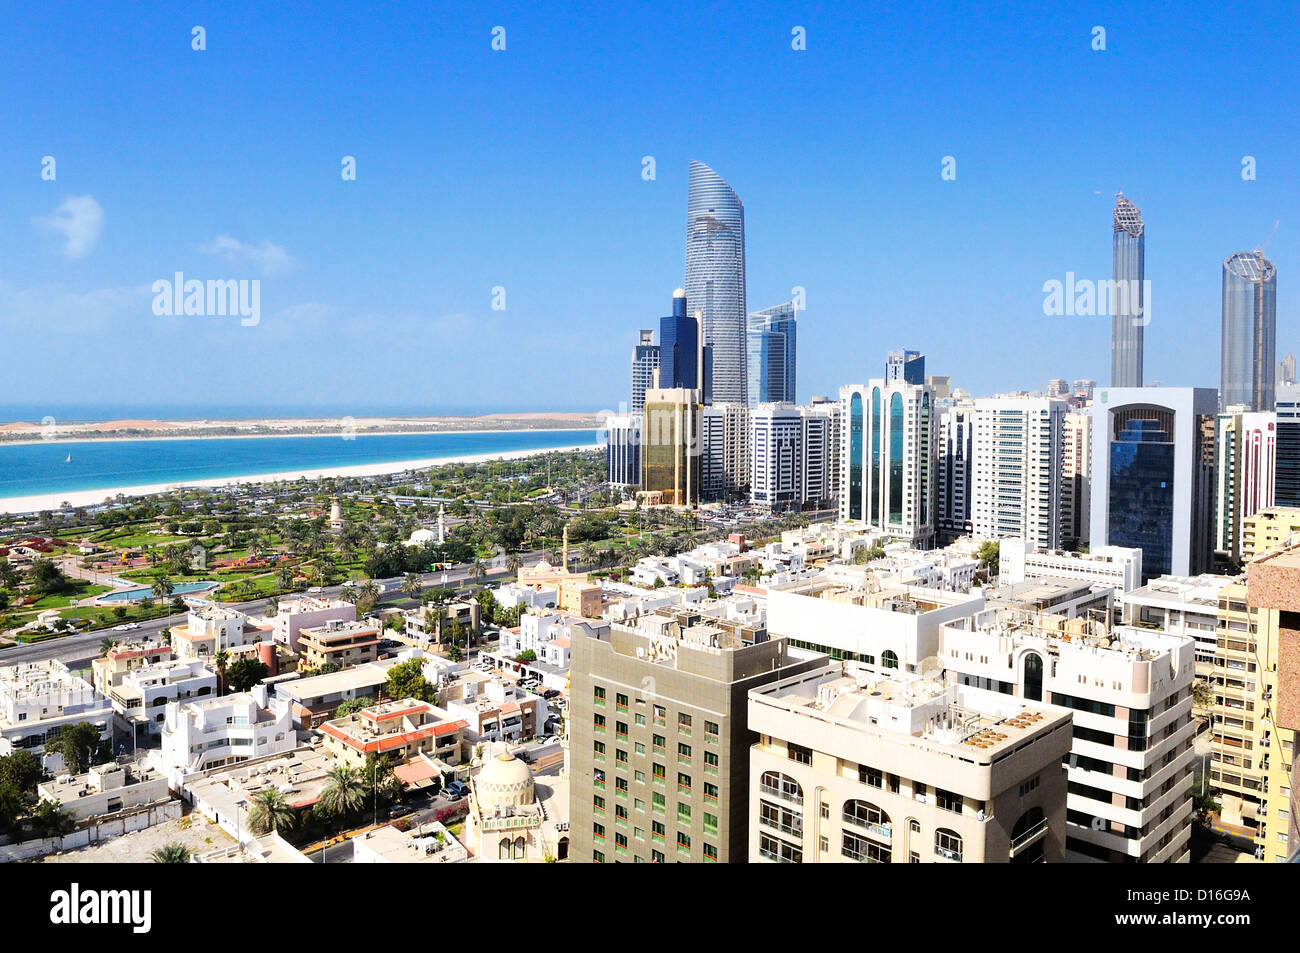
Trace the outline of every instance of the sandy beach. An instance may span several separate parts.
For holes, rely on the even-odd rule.
[[[474,463],[522,458],[545,453],[582,451],[601,449],[602,444],[586,445],[455,456],[249,475],[161,484],[129,486],[14,497],[0,498],[0,514],[18,514],[58,509],[66,502],[69,506],[87,506],[101,503],[107,498],[121,494],[127,497],[139,497],[179,488],[203,487],[208,488],[240,484],[263,483],[305,478],[378,476],[450,463]]]

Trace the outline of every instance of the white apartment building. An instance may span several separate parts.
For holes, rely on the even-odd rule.
[[[974,533],[994,539],[1019,538],[1033,541],[1042,550],[1060,549],[1062,446],[1064,422],[1068,404],[1062,400],[1015,396],[980,399],[974,402],[974,419],[971,520]]]
[[[1091,456],[1091,415],[1086,412],[1073,411],[1065,414],[1063,425],[1061,488],[1062,546],[1072,549],[1088,544],[1090,537]]]
[[[322,626],[331,621],[350,622],[356,620],[356,606],[340,599],[304,597],[294,599],[286,599],[280,602],[276,615],[269,620],[273,624],[273,641],[297,652],[301,629]]]
[[[86,773],[78,775],[67,774],[38,786],[38,798],[56,803],[73,818],[79,821],[164,803],[171,799],[166,778],[156,771],[138,766],[110,762],[94,766]],[[173,817],[180,817],[181,806],[176,803]]]
[[[107,699],[97,693],[89,681],[73,673],[60,660],[45,660],[0,668],[0,757],[27,749],[42,759],[46,771],[57,774],[67,770],[60,754],[43,754],[44,742],[59,732],[62,727],[88,722],[99,728],[102,740],[111,738],[113,710]]]
[[[1272,412],[1243,412],[1219,414],[1216,420],[1215,515],[1214,540],[1215,553],[1229,564],[1239,566],[1243,557],[1243,536],[1246,519],[1274,504],[1274,482],[1277,463],[1277,414]]]
[[[750,482],[750,428],[748,407],[742,404],[711,404],[701,408],[701,482],[702,498],[705,502],[736,498]]]
[[[822,508],[832,505],[837,489],[834,479],[838,461],[837,429],[838,403],[820,403],[801,409],[802,419],[801,474],[800,480],[801,504],[807,507]]]
[[[1242,582],[1242,578],[1205,573],[1194,577],[1165,575],[1149,580],[1147,584],[1117,597],[1117,613],[1122,624],[1155,630],[1173,637],[1194,639],[1197,664],[1205,675],[1213,663],[1216,650],[1216,630],[1221,590],[1235,582]]]
[[[981,594],[960,594],[919,587],[881,587],[869,577],[859,584],[838,580],[827,572],[817,577],[786,586],[769,586],[767,594],[767,626],[772,636],[785,636],[794,647],[825,653],[833,659],[855,661],[881,672],[894,670],[915,674],[933,667],[941,642],[943,624],[982,610],[985,604]]]
[[[216,673],[207,668],[204,660],[199,658],[165,659],[150,665],[132,668],[122,672],[112,679],[112,684],[105,686],[105,691],[115,711],[128,723],[137,723],[147,734],[156,735],[162,732],[167,703],[215,695],[218,681]]]
[[[297,737],[292,722],[290,705],[280,698],[269,698],[266,685],[258,685],[249,691],[200,701],[172,702],[167,705],[163,727],[161,751],[150,753],[158,767],[167,777],[174,788],[179,788],[186,778],[209,769],[288,751],[297,746]]]
[[[839,863],[1039,863],[1065,860],[1066,781],[1062,763],[1071,745],[1070,714],[987,691],[904,675],[882,676],[856,672],[849,663],[834,663],[748,692],[748,728],[760,736],[750,751],[749,858],[751,862]]]
[[[514,658],[524,651],[531,650],[535,655],[537,661],[561,670],[568,670],[571,649],[570,630],[575,624],[586,626],[593,621],[568,613],[556,611],[532,612],[522,615],[518,628],[501,630],[499,652]]]
[[[937,421],[932,389],[925,385],[911,385],[902,380],[873,379],[866,385],[852,385],[840,388],[841,420],[845,423],[841,449],[839,512],[841,521],[860,521],[893,538],[905,540],[922,549],[933,545],[937,518]]]
[[[796,405],[785,403],[763,403],[756,406],[750,416],[750,442],[752,458],[750,492],[750,501],[756,505],[775,511],[800,508],[803,498],[803,415]]]
[[[1026,580],[1048,578],[1082,581],[1113,588],[1118,593],[1128,592],[1140,585],[1142,577],[1142,550],[1137,548],[1110,546],[1100,546],[1088,553],[1052,551],[1041,552],[1034,542],[1020,539],[1005,539],[1000,542],[999,583],[1020,583]]]
[[[261,641],[267,633],[258,627],[248,625],[248,617],[242,612],[213,604],[209,604],[190,610],[184,625],[172,627],[172,644],[177,658],[209,658],[220,652]]]
[[[1073,861],[1142,862],[1187,862],[1189,855],[1192,807],[1190,795],[1194,759],[1192,705],[1195,648],[1191,640],[1124,626],[1111,628],[1085,620],[1005,609],[994,609],[945,625],[942,636],[942,658],[949,680],[1072,711],[1073,739],[1068,765],[1066,858]]]

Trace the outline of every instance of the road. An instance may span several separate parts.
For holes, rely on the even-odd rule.
[[[151,620],[138,622],[138,629],[119,632],[110,627],[30,644],[0,649],[0,666],[56,659],[69,664],[99,657],[101,644],[104,638],[157,640],[163,628],[185,624],[186,614],[172,614]],[[426,587],[462,588],[468,585],[479,585],[500,581],[514,575],[512,571],[501,569],[491,570],[478,579],[471,579],[469,565],[461,565],[442,571],[421,574],[421,582]],[[419,605],[419,600],[397,590],[380,595],[375,608],[411,608]],[[264,612],[270,601],[268,597],[240,603],[220,603],[250,615],[257,615]],[[311,594],[323,597],[337,597],[342,593],[343,585],[321,587],[320,592]],[[526,564],[530,558],[535,562],[543,554],[539,552],[522,554]]]

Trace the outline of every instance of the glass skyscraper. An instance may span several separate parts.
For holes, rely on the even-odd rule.
[[[1251,411],[1273,411],[1276,401],[1275,385],[1276,269],[1274,264],[1258,252],[1236,252],[1223,262],[1220,410],[1240,405]]]
[[[682,388],[699,389],[699,337],[697,320],[687,314],[687,299],[680,289],[673,296],[673,314],[661,318],[659,354],[660,389]]]
[[[751,408],[760,403],[775,402],[796,403],[796,311],[793,301],[749,314],[747,359],[749,380],[748,387],[748,401]]]
[[[690,160],[686,258],[686,294],[693,315],[698,318],[702,343],[712,346],[712,402],[747,404],[748,375],[747,371],[745,250],[743,205],[732,188],[706,164]]]
[[[1111,443],[1109,458],[1109,507],[1107,541],[1108,545],[1142,548],[1143,579],[1170,573],[1173,554],[1175,471],[1175,445],[1172,430],[1172,413],[1157,414],[1169,420],[1133,417],[1122,422],[1122,428]]]
[[[634,351],[632,362],[632,385],[630,411],[635,414],[643,410],[645,391],[654,385],[654,375],[660,365],[659,346],[653,343],[653,330],[645,329],[640,331],[639,342]]]
[[[1113,213],[1113,277],[1115,290],[1111,297],[1112,323],[1111,358],[1111,387],[1143,387],[1144,328],[1146,313],[1144,282],[1144,259],[1145,227],[1138,208],[1119,193]]]

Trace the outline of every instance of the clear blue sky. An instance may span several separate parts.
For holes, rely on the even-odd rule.
[[[749,306],[759,310],[807,288],[799,351],[799,398],[881,374],[885,350],[904,345],[926,352],[927,368],[976,393],[1042,386],[1049,377],[1107,379],[1109,319],[1044,317],[1042,284],[1055,277],[1109,278],[1112,193],[1121,188],[1143,209],[1153,310],[1146,340],[1148,381],[1218,386],[1221,259],[1263,242],[1280,219],[1267,253],[1279,266],[1278,355],[1300,347],[1292,284],[1300,241],[1297,30],[1293,7],[1263,3],[1099,4],[1044,13],[1039,4],[795,5],[660,2],[600,5],[289,3],[8,3],[0,9],[0,326],[6,358],[0,404],[254,405],[267,412],[318,404],[326,413],[514,408],[596,410],[627,400],[629,359],[638,328],[654,326],[683,279],[687,160],[698,157],[720,172],[746,202]],[[150,284],[179,271],[189,278],[261,278],[261,325],[244,328],[233,318],[154,316]],[[357,181],[340,179],[341,156],[357,157]],[[1242,156],[1256,156],[1258,180],[1242,181]],[[190,50],[193,25],[206,27],[206,52]],[[957,180],[941,181],[942,156],[957,158]],[[641,156],[656,157],[657,180],[641,179]],[[807,51],[791,50],[793,26],[807,28]],[[506,287],[507,310],[491,310],[491,288]],[[506,27],[506,52],[489,48],[495,25]],[[56,158],[57,180],[41,180],[42,156]],[[1093,26],[1106,27],[1106,51],[1090,49]]]

